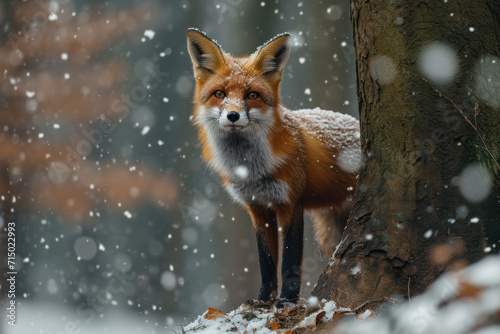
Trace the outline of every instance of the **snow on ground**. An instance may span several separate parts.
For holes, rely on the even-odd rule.
[[[483,334],[500,334],[500,255],[493,255],[459,272],[447,273],[433,283],[427,291],[421,295],[413,297],[409,303],[405,302],[375,310],[360,309],[358,315],[345,318],[335,326],[339,319],[355,313],[348,309],[337,308],[333,301],[325,301],[319,302],[313,297],[307,301],[302,300],[297,304],[286,303],[282,305],[272,304],[245,304],[228,314],[212,308],[183,328],[183,333],[254,333],[258,334],[275,333],[295,333],[314,332],[344,334],[415,334],[419,333],[460,334],[472,333]]]
[[[421,295],[411,298],[411,302],[392,307],[386,314],[382,314],[369,321],[343,321],[335,330],[335,334],[362,334],[366,333],[389,334],[415,334],[419,333],[460,334],[472,333],[483,334],[500,334],[500,255],[492,255],[475,264],[459,272],[445,274],[433,283],[427,291]]]
[[[253,333],[257,334],[278,333],[285,333],[289,330],[300,332],[307,330],[313,330],[325,324],[330,322],[338,315],[350,313],[350,309],[342,308],[337,308],[333,301],[324,301],[320,302],[313,297],[308,300],[301,299],[297,304],[285,302],[280,305],[277,303],[261,303],[257,302],[252,305],[248,303],[244,304],[237,309],[227,314],[221,311],[211,308],[197,319],[183,328],[183,333],[202,333],[206,334],[217,333]]]
[[[168,326],[161,316],[157,317],[158,322],[138,312],[126,312],[119,309],[107,310],[92,317],[73,307],[65,307],[56,302],[38,302],[27,300],[18,303],[16,328],[2,322],[0,329],[1,334],[33,334],[66,333],[93,334],[116,333],[126,334],[137,333],[205,333],[253,333],[257,334],[276,333],[295,333],[314,332],[344,334],[415,334],[419,333],[460,334],[472,333],[479,334],[500,334],[500,255],[492,255],[461,271],[446,274],[433,283],[427,291],[421,295],[412,297],[410,303],[404,303],[373,310],[360,309],[356,317],[351,310],[337,307],[334,301],[319,301],[313,297],[306,300],[302,299],[296,304],[284,302],[270,304],[258,303],[246,303],[228,314],[211,308],[187,326]],[[182,324],[181,317],[176,316],[168,322],[174,324]],[[1,315],[5,319],[5,308]]]
[[[14,327],[7,324],[7,321],[3,321],[0,325],[0,333],[5,334],[113,334],[117,333],[124,334],[166,334],[178,332],[177,328],[167,325],[167,321],[160,316],[155,318],[146,316],[137,312],[123,310],[118,308],[106,310],[93,316],[89,309],[82,310],[75,306],[62,306],[62,302],[38,302],[30,300],[26,301],[18,302],[16,316],[16,326]],[[172,322],[176,324],[182,321],[180,316],[173,317]],[[6,307],[1,307],[4,309],[0,314],[3,320],[7,319],[5,311]]]

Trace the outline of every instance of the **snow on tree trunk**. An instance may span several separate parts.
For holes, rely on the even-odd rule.
[[[353,25],[358,84],[357,88],[365,165],[360,173],[353,209],[341,243],[327,270],[320,278],[312,295],[335,300],[339,306],[355,308],[368,300],[379,301],[392,295],[412,296],[420,293],[449,267],[456,267],[479,260],[488,252],[498,252],[500,209],[500,173],[495,161],[500,161],[500,19],[500,9],[490,1],[482,0],[398,2],[351,0],[351,13]],[[476,104],[478,115],[473,116]]]

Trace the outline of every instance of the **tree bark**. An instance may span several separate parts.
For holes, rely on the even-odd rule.
[[[341,306],[354,308],[368,301],[381,301],[393,295],[408,297],[421,293],[447,268],[477,261],[489,252],[498,251],[500,211],[500,173],[495,161],[500,161],[500,40],[499,5],[487,0],[427,1],[386,1],[350,0],[356,55],[357,81],[362,146],[366,161],[360,173],[352,212],[342,240],[327,270],[320,278],[313,294],[321,298],[333,299]],[[457,65],[456,74],[449,80],[431,80],[432,74],[422,70],[426,47],[435,43],[455,55],[456,63],[443,63],[437,67]],[[479,113],[474,117],[475,104]],[[430,64],[437,59],[430,57]],[[477,124],[478,133],[472,127]]]

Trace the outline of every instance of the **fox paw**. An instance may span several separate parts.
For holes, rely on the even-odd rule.
[[[295,307],[299,304],[301,299],[300,298],[290,299],[282,298],[278,298],[273,301],[273,305],[278,308],[291,308]]]

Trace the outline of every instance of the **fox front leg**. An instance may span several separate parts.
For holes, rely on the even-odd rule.
[[[282,274],[282,286],[280,298],[289,299],[295,299],[299,298],[301,285],[301,271],[303,251],[304,212],[302,203],[298,203],[293,209],[293,211],[280,214],[278,218],[283,230],[283,251]]]
[[[261,275],[261,284],[258,299],[262,301],[268,301],[277,297],[277,274],[278,252],[278,242],[277,221],[275,212],[267,208],[257,207],[253,207],[249,209],[252,219],[255,233],[257,240],[258,252]]]

